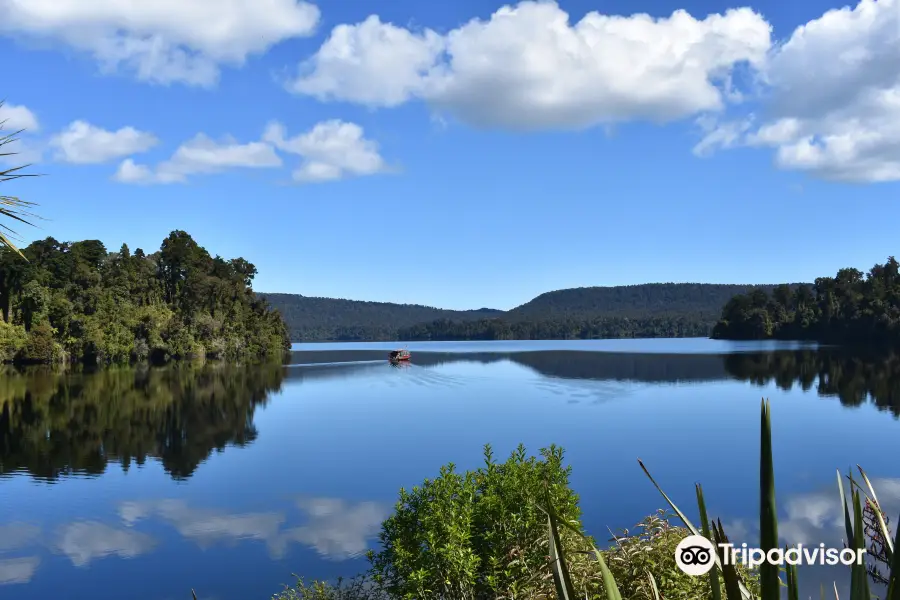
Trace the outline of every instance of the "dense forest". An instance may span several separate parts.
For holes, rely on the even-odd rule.
[[[282,315],[286,322],[292,341],[362,341],[395,340],[399,329],[420,323],[443,319],[458,321],[478,320],[501,315],[503,311],[485,308],[467,311],[454,311],[419,305],[312,297],[293,294],[271,293],[259,293],[263,298]]]
[[[496,319],[462,322],[443,320],[402,329],[398,333],[399,339],[409,341],[446,340],[524,340],[679,337],[705,337],[709,335],[712,322],[697,317],[677,315],[658,315],[633,318],[623,317],[566,318],[526,320]]]
[[[647,284],[605,287],[587,287],[559,290],[545,293],[520,306],[509,311],[504,317],[513,320],[551,320],[576,317],[584,318],[611,317],[686,316],[696,320],[715,321],[727,301],[737,294],[746,293],[754,289],[771,290],[776,285],[757,285],[682,283],[653,283]]]
[[[876,264],[866,274],[854,268],[843,268],[833,277],[819,277],[812,286],[804,285],[792,289],[787,286],[778,286],[769,293],[761,289],[737,295],[726,303],[711,336],[720,339],[777,339],[810,340],[827,343],[900,346],[900,265],[894,257],[889,257],[885,264]]]
[[[252,291],[251,284],[256,272],[255,266],[241,258],[227,260],[219,256],[213,257],[184,231],[173,231],[151,255],[138,248],[132,253],[124,243],[118,252],[109,252],[100,241],[59,242],[52,238],[33,242],[19,254],[7,248],[0,249],[0,362],[82,362],[86,364],[124,363],[148,360],[159,362],[190,357],[241,359],[277,354],[291,347],[283,318]]]
[[[308,297],[290,294],[260,294],[283,315],[293,341],[487,340],[492,339],[571,339],[609,337],[681,337],[708,336],[724,305],[734,295],[755,289],[772,290],[774,285],[757,286],[722,284],[661,283],[626,286],[574,288],[545,293],[508,312],[486,308],[470,311],[453,311],[422,306]]]

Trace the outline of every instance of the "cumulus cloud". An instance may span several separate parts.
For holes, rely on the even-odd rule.
[[[667,18],[655,19],[643,13],[626,17],[590,12],[575,24],[555,2],[525,2],[501,8],[486,21],[475,19],[441,36],[432,30],[412,31],[371,17],[359,24],[338,26],[314,56],[300,66],[299,73],[287,86],[295,93],[378,106],[394,106],[415,97],[472,124],[520,129],[576,128],[640,118],[663,122],[722,107],[732,93],[730,72],[740,63],[762,64],[771,45],[770,26],[758,13],[746,8],[708,16],[701,21],[680,9]]]
[[[8,139],[0,151],[0,164],[11,165],[31,164],[40,161],[43,156],[42,148],[34,139],[34,134],[40,130],[40,123],[34,112],[25,106],[5,103],[0,106],[0,139],[17,133],[14,139]]]
[[[269,124],[263,136],[264,140],[284,152],[298,155],[304,159],[302,163],[293,173],[294,180],[301,182],[318,182],[338,180],[350,176],[360,176],[371,175],[390,170],[379,152],[378,143],[365,138],[363,129],[358,125],[338,120],[331,120],[317,124],[308,132],[289,138],[283,125],[276,122]]]
[[[22,130],[28,130],[34,132],[40,129],[39,122],[36,115],[29,109],[24,106],[5,103],[0,106],[0,121],[3,125],[3,129],[10,133]]]
[[[0,0],[0,33],[55,41],[77,50],[89,53],[106,71],[129,70],[141,80],[164,84],[176,82],[207,86],[216,83],[221,65],[241,66],[250,55],[263,53],[276,44],[287,39],[312,35],[320,17],[320,10],[310,3],[298,0],[159,0],[152,2],[123,2],[115,0]]]
[[[158,143],[158,139],[151,133],[141,131],[129,126],[113,131],[106,130],[81,120],[73,122],[50,140],[49,145],[55,149],[55,159],[64,162],[79,164],[97,164],[148,151]]]
[[[185,183],[191,175],[216,173],[235,168],[268,168],[281,166],[282,162],[272,146],[264,142],[240,143],[229,136],[217,142],[204,134],[199,134],[192,139],[179,146],[172,157],[153,168],[139,164],[130,158],[123,160],[113,178],[121,183],[153,184]]]
[[[349,177],[371,175],[391,170],[380,154],[378,144],[366,138],[362,128],[356,124],[337,120],[319,122],[307,132],[289,138],[282,123],[272,122],[267,126],[260,140],[242,144],[231,138],[215,141],[202,134],[181,145],[169,159],[153,167],[138,163],[130,157],[121,162],[114,177],[117,182],[135,184],[166,184],[186,182],[191,175],[217,173],[236,168],[273,168],[282,166],[282,159],[276,150],[301,157],[302,161],[292,174],[295,181],[307,183],[333,181]]]
[[[700,149],[740,145],[774,148],[776,164],[781,168],[805,171],[820,178],[852,182],[883,182],[900,180],[900,0],[861,0],[855,7],[829,11],[819,18],[797,28],[784,43],[773,49],[760,73],[767,92],[754,128],[744,127],[736,138],[733,134],[738,123],[726,121],[708,130]]]

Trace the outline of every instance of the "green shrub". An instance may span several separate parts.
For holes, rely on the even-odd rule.
[[[661,508],[656,514],[647,517],[635,526],[635,531],[624,530],[614,536],[613,545],[604,553],[606,562],[615,579],[622,598],[630,600],[656,600],[646,573],[652,573],[661,597],[667,600],[706,600],[712,598],[708,577],[697,577],[686,574],[678,568],[674,558],[677,545],[691,533],[686,527],[672,525],[670,521],[675,515]],[[750,590],[758,590],[758,574],[737,566]],[[724,588],[724,582],[720,575],[720,582]]]
[[[314,581],[308,584],[300,577],[294,587],[287,587],[281,592],[273,596],[273,600],[387,600],[387,597],[374,586],[372,580],[365,576],[361,576],[352,580],[347,584],[340,578],[335,585],[326,582]]]
[[[63,353],[61,348],[54,339],[54,334],[53,330],[48,323],[43,322],[34,325],[28,333],[26,342],[20,351],[17,359],[22,362],[35,363],[49,363],[58,362],[63,359]]]
[[[0,362],[8,362],[13,360],[25,346],[28,338],[24,326],[10,324],[0,319]]]
[[[485,466],[473,471],[458,473],[452,463],[441,468],[439,476],[409,490],[401,489],[395,512],[384,522],[380,536],[381,550],[369,554],[374,579],[391,598],[444,598],[456,600],[527,597],[553,590],[544,576],[548,572],[546,518],[537,505],[549,490],[554,507],[566,520],[578,522],[580,515],[576,496],[568,484],[570,469],[562,466],[563,450],[554,446],[541,450],[541,459],[527,456],[522,445],[503,463],[495,463],[490,446],[485,446]],[[574,544],[575,535],[566,538]]]

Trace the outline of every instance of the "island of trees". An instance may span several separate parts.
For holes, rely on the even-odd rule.
[[[769,294],[764,290],[754,290],[749,293],[736,295],[725,304],[720,319],[713,329],[712,337],[719,339],[735,339],[748,340],[765,339],[808,340],[834,344],[900,345],[900,265],[894,257],[889,257],[885,264],[876,264],[866,274],[854,268],[845,268],[838,271],[835,277],[818,277],[812,286],[804,285],[791,289],[787,286],[777,286]]]
[[[11,248],[0,249],[0,362],[78,362],[92,365],[146,361],[158,362],[195,357],[234,359],[254,358],[286,352],[291,346],[283,318],[250,288],[257,269],[243,258],[229,259],[211,255],[184,231],[173,231],[151,255],[138,248],[133,253],[124,243],[118,252],[108,252],[101,241],[58,242],[53,237],[31,243],[19,253]]]

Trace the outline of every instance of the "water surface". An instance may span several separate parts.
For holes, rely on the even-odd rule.
[[[44,370],[0,372],[0,595],[11,600],[58,597],[109,599],[184,599],[194,587],[200,599],[237,600],[268,597],[296,573],[322,578],[351,575],[366,567],[363,553],[372,546],[400,486],[413,486],[451,460],[461,468],[479,467],[485,442],[501,457],[523,442],[532,453],[553,442],[565,447],[588,529],[603,541],[606,530],[629,527],[664,504],[635,461],[640,456],[675,501],[692,508],[694,481],[703,482],[713,516],[722,519],[732,541],[756,543],[759,401],[771,397],[777,486],[784,542],[840,546],[842,529],[834,471],[860,463],[867,469],[892,517],[900,512],[900,472],[894,459],[900,449],[900,362],[893,358],[848,356],[836,350],[687,340],[602,340],[587,342],[452,342],[409,344],[413,364],[394,368],[385,361],[385,344],[315,344],[293,353],[290,364],[246,367],[224,365],[61,374]],[[817,593],[820,581],[846,583],[843,570],[801,569],[805,595]]]

